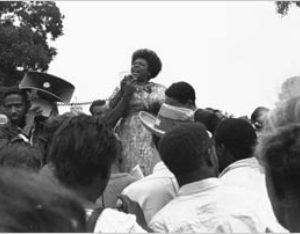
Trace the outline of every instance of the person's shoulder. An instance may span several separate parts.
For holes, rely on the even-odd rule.
[[[169,229],[166,227],[170,221],[172,223],[171,219],[172,220],[174,220],[174,215],[178,214],[179,210],[174,210],[175,207],[176,209],[176,201],[175,202],[173,201],[177,199],[175,198],[172,200],[159,210],[151,219],[149,223],[149,227],[156,232],[158,232],[158,230],[164,230]]]
[[[120,186],[124,188],[137,181],[139,179],[127,173],[119,173],[117,174],[112,174],[110,179],[108,183],[109,186]]]
[[[135,215],[129,214],[117,210],[115,209],[107,208],[102,211],[102,212],[97,221],[95,226],[94,233],[100,232],[107,233],[128,233],[136,229],[140,233],[144,232],[142,228],[138,228],[139,226],[137,223]]]
[[[139,192],[144,192],[144,193],[148,192],[148,193],[157,191],[162,192],[165,190],[167,190],[167,184],[169,183],[171,184],[172,182],[170,178],[165,176],[161,176],[159,177],[154,174],[152,174],[143,178],[132,183],[125,188],[122,193],[127,194],[136,194]],[[162,183],[162,181],[167,181],[164,183]]]

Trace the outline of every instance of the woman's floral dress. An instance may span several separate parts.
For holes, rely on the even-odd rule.
[[[122,143],[122,168],[124,172],[129,172],[138,164],[141,168],[145,176],[151,174],[153,168],[158,161],[157,157],[153,157],[153,147],[151,134],[142,124],[138,116],[139,111],[147,111],[154,114],[165,99],[165,87],[159,84],[151,82],[149,82],[144,85],[137,85],[137,90],[133,94],[129,103],[129,107],[124,118],[122,118],[116,128],[116,132]],[[117,93],[121,90],[117,87],[110,99],[111,101]]]

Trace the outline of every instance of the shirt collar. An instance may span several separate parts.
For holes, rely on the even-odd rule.
[[[187,184],[183,186],[179,189],[179,196],[183,196],[190,195],[197,193],[206,192],[204,191],[212,190],[221,186],[222,185],[221,181],[218,178],[214,177],[210,177],[212,178],[205,179]]]
[[[235,162],[231,164],[227,167],[220,173],[219,177],[223,176],[224,174],[231,170],[238,168],[246,167],[251,168],[258,168],[259,170],[260,166],[258,160],[254,157],[249,157],[251,158],[242,159]]]
[[[161,161],[159,161],[153,168],[153,173],[156,173],[160,171],[167,171],[165,170],[169,171],[169,170],[165,164]]]

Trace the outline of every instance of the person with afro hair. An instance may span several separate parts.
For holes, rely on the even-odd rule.
[[[125,94],[126,85],[131,84],[135,89],[125,110],[117,128],[117,133],[121,140],[122,144],[122,159],[123,161],[122,170],[129,173],[135,166],[139,165],[145,175],[151,174],[153,167],[157,162],[152,155],[153,155],[153,147],[151,143],[151,134],[142,124],[138,116],[140,111],[146,111],[152,114],[156,115],[161,105],[165,100],[165,88],[163,85],[149,81],[157,77],[162,68],[162,63],[159,57],[154,51],[147,49],[139,49],[132,54],[131,61],[131,74],[124,77],[121,82],[119,87],[116,88],[109,100],[109,108],[114,108],[122,99]]]

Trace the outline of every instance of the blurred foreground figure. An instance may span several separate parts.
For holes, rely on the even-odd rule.
[[[0,218],[0,231],[3,232],[85,232],[85,214],[83,209],[75,195],[45,178],[36,174],[32,174],[24,171],[10,168],[1,168],[0,173]]]
[[[282,225],[291,232],[300,232],[300,224],[299,220],[300,214],[300,123],[291,123],[277,128],[276,131],[266,133],[260,138],[257,153],[265,170],[267,190],[271,201],[274,212],[280,224]]]
[[[56,181],[69,189],[78,195],[82,200],[88,222],[88,232],[104,232],[108,233],[115,232],[119,232],[123,233],[130,232],[145,232],[140,226],[145,224],[144,216],[139,206],[133,212],[130,208],[126,211],[135,213],[138,208],[139,215],[127,214],[114,209],[101,207],[96,204],[96,200],[102,195],[108,183],[111,173],[111,166],[116,158],[118,151],[117,140],[110,126],[93,116],[79,115],[66,120],[56,131],[51,142],[48,152],[48,165],[43,168],[41,173]],[[139,217],[141,221],[138,225]]]

